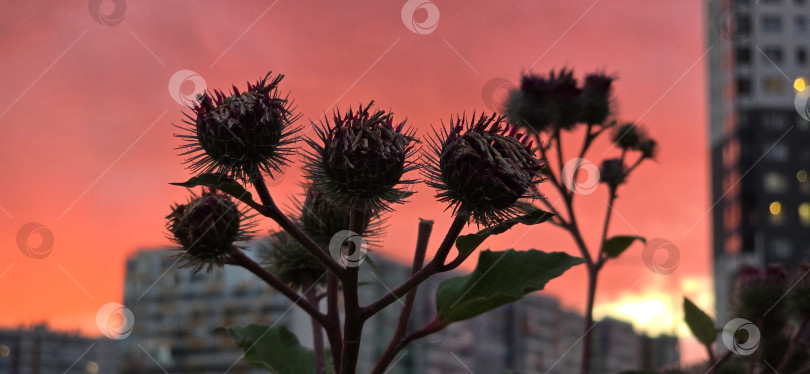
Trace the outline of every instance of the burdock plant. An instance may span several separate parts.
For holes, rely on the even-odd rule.
[[[297,153],[291,150],[299,131],[291,99],[278,93],[281,76],[272,79],[270,74],[241,92],[235,86],[229,96],[218,89],[200,96],[179,136],[185,142],[179,147],[194,177],[178,185],[189,187],[204,186],[210,190],[173,209],[168,218],[168,232],[180,246],[181,255],[197,269],[234,265],[248,269],[293,302],[312,318],[314,350],[300,347],[293,333],[280,326],[247,325],[226,327],[228,332],[245,351],[245,361],[281,374],[324,373],[353,374],[356,370],[364,323],[399,299],[403,305],[389,344],[378,359],[372,373],[384,373],[397,355],[411,342],[539,290],[582,260],[560,252],[524,251],[480,251],[474,272],[442,282],[435,293],[436,316],[426,326],[409,327],[418,286],[433,275],[456,269],[473,255],[487,237],[505,232],[517,224],[534,225],[551,219],[554,215],[531,205],[541,195],[538,189],[545,161],[523,130],[496,114],[451,117],[450,125],[437,130],[417,159],[419,140],[404,120],[389,110],[377,109],[372,102],[344,112],[336,110],[330,118],[313,124],[315,134],[305,141],[303,198],[295,202],[291,213],[280,210],[264,180],[277,177]],[[384,229],[382,216],[390,214],[413,194],[412,188],[420,182],[418,170],[427,178],[426,183],[436,189],[436,199],[451,208],[452,222],[436,250],[428,252],[433,220],[419,220],[410,278],[375,301],[363,306],[359,300],[358,273],[369,270],[358,260]],[[237,203],[275,222],[280,228],[261,240],[264,256],[260,263],[244,253],[248,213],[239,211]],[[570,85],[571,75],[568,80],[551,91],[573,94],[583,91]],[[587,104],[573,96],[576,108],[585,105],[600,110],[591,96]],[[460,235],[469,224],[482,230]],[[560,115],[575,115],[573,107]],[[260,198],[255,201],[250,186]],[[321,296],[327,300],[321,309]]]
[[[518,124],[538,146],[538,153],[547,163],[541,171],[559,198],[553,199],[541,194],[538,199],[555,215],[551,221],[570,235],[584,260],[588,273],[587,301],[582,347],[581,373],[587,374],[590,370],[593,312],[599,273],[608,260],[618,257],[636,241],[646,241],[643,237],[632,235],[607,236],[618,190],[642,162],[653,159],[657,152],[657,144],[638,124],[631,122],[618,127],[612,95],[613,77],[601,72],[586,75],[581,84],[571,69],[551,70],[547,75],[527,73],[522,76],[520,87],[511,91],[506,100],[504,109],[509,121]],[[586,243],[574,207],[579,194],[594,192],[600,183],[606,186],[607,200],[605,217],[596,249]],[[599,136],[612,131],[612,141],[606,151],[600,155],[602,162],[592,162],[586,158]],[[565,139],[581,137],[581,147],[565,152],[562,146],[572,144]]]

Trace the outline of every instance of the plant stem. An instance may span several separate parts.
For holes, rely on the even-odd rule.
[[[341,359],[341,366],[340,374],[354,374],[356,369],[364,320],[362,318],[360,311],[358,289],[358,273],[359,267],[355,266],[350,266],[345,269],[342,279],[345,312],[344,319],[344,335]],[[363,212],[352,207],[350,211],[350,222],[349,226],[350,230],[359,235],[363,235]],[[361,248],[354,248],[354,251],[359,251]]]
[[[776,370],[778,372],[785,372],[790,360],[799,348],[800,342],[810,321],[810,316],[805,316],[794,336],[791,338],[788,349],[783,357]]]
[[[442,271],[443,266],[449,252],[452,248],[456,239],[468,221],[470,215],[463,213],[459,213],[454,219],[444,239],[440,245],[433,259],[420,270],[415,273],[401,285],[392,291],[366,307],[361,309],[361,314],[364,320],[369,318],[395,301],[406,294],[425,280],[431,276]]]
[[[389,345],[389,348],[386,349],[386,353],[390,354],[391,359],[383,365],[380,364],[384,363],[380,360],[371,373],[372,374],[384,374],[386,368],[394,357],[396,357],[396,354],[413,341],[437,332],[443,329],[447,326],[447,322],[442,322],[436,317],[433,321],[421,329],[414,332],[396,341],[390,341],[394,345]]]
[[[250,206],[256,209],[262,214],[274,220],[297,241],[301,244],[303,248],[320,262],[331,272],[337,275],[341,275],[344,269],[333,259],[300,228],[289,219],[277,206],[273,200],[265,183],[260,174],[252,176],[253,184],[256,190],[259,195],[263,205],[259,206]]]
[[[315,359],[316,374],[326,374],[325,369],[324,351],[323,332],[322,328],[316,319],[312,318],[311,319],[313,334],[313,344]],[[305,290],[304,294],[309,303],[313,305],[317,310],[319,301],[317,296],[317,292],[315,288],[315,281],[310,277],[306,277],[302,283],[302,288]]]
[[[594,264],[588,264],[588,280],[587,301],[583,341],[581,374],[588,374],[590,371],[590,362],[592,346],[592,331],[594,323],[593,318],[593,311],[597,281],[599,271]]]
[[[407,330],[413,308],[418,286],[408,292],[405,302],[401,311],[396,329],[386,349],[372,371],[372,374],[383,373],[396,356],[399,347]],[[421,269],[424,263],[425,256],[433,224],[433,221],[421,220],[419,224],[417,242],[412,269],[411,275],[413,275]]]
[[[340,366],[342,351],[342,337],[340,317],[340,311],[338,305],[338,278],[330,272],[327,276],[327,318],[330,322],[331,329],[327,329],[327,337],[329,340],[333,360],[334,372],[338,374]]]
[[[269,272],[260,265],[248,257],[241,251],[236,251],[232,252],[231,257],[234,261],[234,263],[239,265],[256,275],[285,296],[295,304],[300,307],[321,325],[325,326],[329,324],[326,316],[319,311],[316,307],[296,291]]]

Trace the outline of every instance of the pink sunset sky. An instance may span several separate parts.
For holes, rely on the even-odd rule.
[[[287,75],[281,87],[297,100],[303,126],[334,108],[343,109],[373,100],[416,128],[420,137],[454,113],[488,110],[486,101],[500,98],[504,91],[486,92],[483,87],[494,78],[518,83],[521,72],[546,73],[550,68],[572,67],[579,76],[598,70],[615,74],[618,117],[641,122],[661,146],[656,162],[643,164],[620,193],[610,233],[669,239],[681,251],[678,269],[667,277],[650,271],[643,263],[638,243],[602,272],[596,312],[634,322],[639,330],[688,336],[680,311],[684,294],[711,311],[710,201],[706,101],[705,1],[650,2],[646,1],[433,1],[440,14],[434,31],[412,32],[402,20],[403,1],[138,1],[119,2],[71,1],[8,2],[0,14],[0,121],[2,192],[0,199],[0,236],[4,241],[0,262],[0,327],[45,321],[54,328],[99,335],[94,316],[102,304],[123,299],[124,260],[140,248],[166,246],[164,219],[172,202],[185,200],[185,189],[168,185],[190,177],[175,149],[180,142],[172,136],[185,108],[176,99],[195,90],[192,79],[180,84],[169,83],[178,71],[191,70],[209,88],[243,87],[270,71]],[[392,219],[381,252],[407,262],[413,252],[418,218],[436,220],[431,246],[436,247],[449,224],[449,214],[434,200],[431,188],[421,184],[409,204],[400,207]],[[486,242],[484,247],[576,252],[573,242],[557,228],[548,224],[530,228],[520,227]],[[38,222],[54,233],[53,251],[43,259],[28,258],[16,246],[17,231],[27,222]],[[548,284],[547,292],[559,298],[564,306],[581,311],[585,303],[585,270],[580,266]],[[579,216],[591,244],[597,240],[608,193],[602,188],[579,200]],[[281,203],[300,190],[300,162],[270,190]],[[588,155],[596,162],[615,153],[606,137]],[[687,359],[704,358],[690,339],[684,343]],[[429,16],[424,8],[413,14],[417,24]],[[556,196],[550,186],[540,185],[547,195]]]

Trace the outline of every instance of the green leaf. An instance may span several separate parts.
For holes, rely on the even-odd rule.
[[[274,374],[314,374],[316,370],[313,351],[301,346],[297,337],[285,327],[281,326],[270,327],[265,325],[252,324],[241,326],[231,326],[226,329],[231,338],[235,341],[237,345],[245,351],[244,360],[253,365],[267,369]]]
[[[459,236],[456,241],[456,247],[459,251],[459,255],[466,259],[488,236],[500,234],[507,231],[515,225],[519,223],[526,225],[533,225],[541,223],[551,219],[555,214],[547,212],[527,204],[523,209],[525,214],[486,228],[474,234],[464,235]]]
[[[646,243],[646,239],[642,237],[638,236],[615,236],[606,240],[604,244],[604,253],[610,258],[616,258],[624,252],[634,241],[638,240],[642,242],[642,243]]]
[[[583,263],[583,259],[560,252],[548,253],[536,250],[518,251],[512,249],[505,251],[482,251],[475,269],[471,274],[446,280],[440,284],[436,292],[436,304],[440,320],[447,322],[454,322],[464,320],[520,299],[526,294],[543,289],[547,282],[561,275],[571,267]]]
[[[718,332],[711,317],[694,304],[690,299],[684,297],[684,318],[693,335],[703,344],[708,347],[716,340]]]
[[[213,173],[206,173],[190,178],[188,181],[180,183],[169,183],[172,185],[181,186],[190,188],[198,186],[204,186],[216,188],[249,205],[257,204],[252,198],[252,194],[248,191],[240,184],[234,180],[223,174]]]

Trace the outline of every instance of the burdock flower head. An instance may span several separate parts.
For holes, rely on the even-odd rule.
[[[412,184],[415,180],[404,180],[403,175],[415,168],[415,164],[410,160],[414,152],[414,142],[413,131],[405,128],[405,120],[395,126],[392,113],[372,108],[373,101],[364,107],[360,106],[357,111],[350,110],[343,116],[336,110],[331,123],[328,119],[319,126],[315,126],[317,139],[307,139],[312,149],[307,156],[308,162],[304,169],[309,175],[313,188],[327,195],[334,201],[342,206],[355,208],[368,207],[376,211],[389,208],[388,204],[401,202],[412,193],[401,187],[405,184]]]
[[[474,114],[470,119],[464,116],[451,117],[449,129],[443,127],[440,133],[434,130],[435,137],[430,140],[430,151],[426,156],[429,161],[429,166],[425,172],[429,185],[439,190],[436,196],[440,201],[449,203],[455,214],[461,213],[470,214],[474,221],[481,225],[489,225],[512,217],[520,212],[516,204],[520,198],[531,198],[538,194],[535,185],[541,181],[540,172],[545,163],[535,157],[531,144],[524,135],[517,133],[517,127],[508,125],[504,122],[503,117],[481,115],[476,118]]]
[[[331,199],[322,192],[310,187],[307,191],[304,201],[298,204],[297,210],[303,230],[318,244],[327,251],[330,240],[334,235],[341,231],[350,229],[349,215],[346,209]],[[369,207],[365,205],[362,212],[362,234],[365,239],[378,235],[383,224],[383,220]]]
[[[308,287],[312,284],[324,283],[327,278],[323,276],[327,270],[315,257],[310,254],[286,231],[279,231],[271,234],[261,245],[260,250],[264,256],[264,263],[268,270],[275,275],[282,281],[296,288]]]
[[[290,146],[294,141],[292,136],[298,129],[291,125],[300,117],[293,113],[294,107],[293,102],[279,96],[278,86],[284,75],[277,76],[271,80],[271,72],[264,77],[252,85],[248,82],[246,91],[241,92],[234,86],[230,95],[218,90],[207,92],[198,96],[199,103],[192,108],[194,116],[186,114],[185,126],[179,127],[188,133],[175,135],[187,141],[178,148],[188,157],[186,161],[192,171],[206,173],[210,172],[225,173],[238,179],[245,179],[255,176],[262,171],[272,176],[274,172],[281,172],[281,167],[289,162],[288,157],[294,152]]]
[[[214,265],[222,265],[228,262],[230,254],[238,248],[236,243],[250,238],[254,224],[228,195],[219,192],[215,190],[204,191],[199,197],[194,194],[186,204],[177,204],[172,207],[172,211],[167,217],[167,227],[171,240],[177,243],[183,252],[180,256],[185,262],[184,266],[192,267],[195,273],[204,268],[210,271]]]
[[[583,90],[578,85],[572,70],[563,69],[557,72],[552,70],[547,77],[533,74],[527,74],[522,77],[520,88],[511,92],[506,101],[506,113],[512,122],[538,133],[551,129],[555,126],[564,129],[571,129],[580,119],[581,104],[580,100]]]
[[[601,124],[608,118],[611,113],[611,109],[610,105],[612,84],[614,78],[602,73],[594,73],[586,76],[584,82],[580,99],[580,121],[587,124]]]

